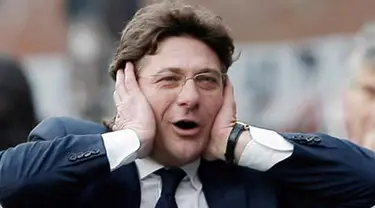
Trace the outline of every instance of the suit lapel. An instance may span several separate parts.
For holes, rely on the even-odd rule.
[[[247,202],[246,191],[245,186],[238,183],[240,181],[236,175],[236,171],[232,171],[233,167],[219,161],[209,162],[202,160],[201,165],[199,169],[199,175],[202,182],[204,194],[209,207],[216,208],[230,207],[243,208],[247,207]]]
[[[141,195],[140,184],[138,173],[135,163],[132,163],[124,166],[111,173],[108,178],[105,179],[99,183],[92,186],[87,192],[85,199],[85,204],[87,201],[89,205],[84,207],[101,208],[104,207],[118,208],[122,207],[133,208],[139,208],[140,206]]]

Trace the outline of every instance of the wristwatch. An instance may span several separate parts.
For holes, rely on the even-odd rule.
[[[249,131],[249,125],[241,122],[236,122],[229,135],[226,148],[225,157],[226,162],[230,164],[235,164],[235,148],[237,144],[237,142],[240,136],[243,131]]]

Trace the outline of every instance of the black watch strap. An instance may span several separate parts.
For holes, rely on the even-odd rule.
[[[246,124],[240,122],[236,122],[229,135],[226,148],[225,157],[226,162],[227,162],[230,164],[235,164],[235,153],[234,155],[236,145],[239,138],[239,137],[243,131],[249,130],[249,126]]]

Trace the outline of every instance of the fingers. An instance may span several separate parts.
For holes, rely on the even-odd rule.
[[[125,77],[123,69],[118,69],[120,70],[117,70],[116,76],[115,91],[117,95],[115,95],[119,98],[121,98],[121,95],[123,95],[127,94],[127,92],[126,90],[124,81]]]
[[[236,122],[236,117],[237,111],[236,104],[234,96],[234,89],[232,83],[231,83],[229,78],[227,77],[226,81],[226,85],[224,91],[224,98],[222,106],[222,111],[227,113],[228,114],[232,115],[232,123]]]
[[[125,73],[125,86],[128,93],[130,93],[138,91],[139,87],[136,79],[134,70],[134,66],[131,62],[127,62],[126,64]]]
[[[121,98],[116,90],[115,90],[113,94],[114,101],[116,106],[118,106],[121,102],[122,101]]]
[[[137,81],[135,77],[134,66],[131,62],[127,62],[126,65],[125,69],[119,69],[116,74],[116,78],[115,89],[117,95],[115,96],[121,100],[123,96],[129,93],[136,92],[139,88]]]
[[[226,79],[226,85],[224,91],[224,100],[223,105],[226,106],[230,106],[235,108],[234,91],[234,89],[232,83],[231,84],[230,80],[228,76]]]

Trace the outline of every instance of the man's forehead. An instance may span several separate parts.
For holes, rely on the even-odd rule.
[[[178,73],[188,73],[186,74],[192,73],[192,74],[208,72],[217,73],[221,73],[221,65],[209,61],[179,60],[173,59],[167,60],[165,59],[160,61],[160,59],[150,56],[143,58],[139,65],[139,71],[143,71],[143,73],[152,74],[156,74],[169,72]]]
[[[222,65],[216,53],[207,46],[202,42],[193,38],[179,37],[171,37],[159,43],[158,48],[154,54],[149,54],[145,56],[141,59],[141,64],[144,69],[152,68],[153,73],[157,73],[164,70],[171,71],[189,72],[191,71],[194,72],[207,71],[207,69],[220,72]]]
[[[220,73],[220,70],[216,68],[198,68],[190,69],[182,68],[172,67],[169,67],[165,68],[161,68],[155,72],[159,74],[162,73],[179,73],[181,74],[190,72],[195,73],[211,73],[216,74]]]

